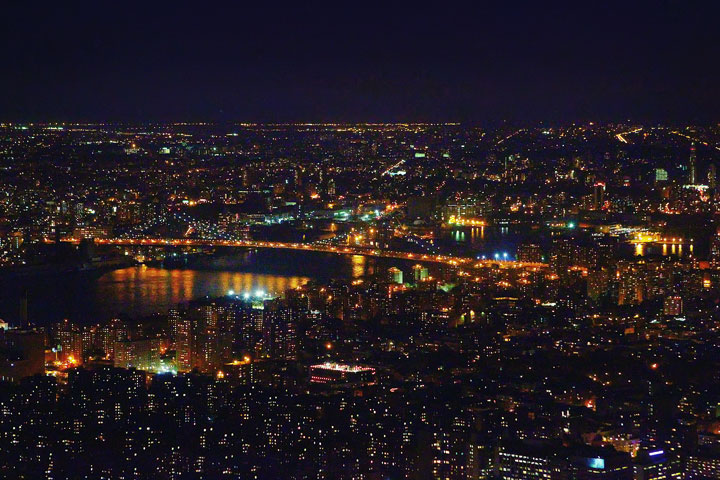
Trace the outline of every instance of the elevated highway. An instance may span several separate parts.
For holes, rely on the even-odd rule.
[[[444,264],[469,268],[496,267],[500,268],[541,269],[548,266],[543,263],[521,262],[509,260],[480,260],[472,258],[443,255],[422,254],[379,249],[361,246],[341,246],[287,242],[277,242],[253,240],[221,240],[154,238],[109,238],[94,240],[99,245],[129,246],[214,247],[261,248],[312,251],[345,255],[360,255],[372,257],[401,259],[414,261]],[[79,238],[67,238],[63,240],[78,243]]]

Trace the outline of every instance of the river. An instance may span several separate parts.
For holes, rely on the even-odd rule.
[[[335,278],[350,279],[372,274],[380,269],[398,266],[409,276],[411,263],[401,260],[372,258],[355,255],[339,255],[324,253],[281,250],[259,250],[228,256],[216,256],[197,259],[184,268],[170,268],[139,266],[110,271],[102,274],[80,274],[40,277],[9,281],[0,279],[0,318],[17,325],[21,318],[23,293],[27,293],[28,317],[31,323],[41,325],[56,322],[65,317],[84,324],[102,322],[120,315],[136,318],[156,313],[165,313],[170,308],[187,301],[205,296],[219,297],[231,290],[237,293],[261,291],[277,295],[311,280],[326,281]]]

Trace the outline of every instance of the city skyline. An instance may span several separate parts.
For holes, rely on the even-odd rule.
[[[720,3],[641,2],[478,2],[472,5],[364,4],[231,5],[158,2],[11,4],[4,6],[0,31],[0,479],[72,480],[720,480],[720,92]]]
[[[720,195],[716,166],[720,160],[719,126],[589,122],[564,126],[481,126],[460,124],[340,124],[146,123],[138,124],[0,123],[0,299],[0,437],[8,440],[0,455],[0,471],[8,478],[130,477],[156,479],[216,478],[525,480],[529,479],[709,480],[720,477],[720,391],[715,373],[720,365]]]

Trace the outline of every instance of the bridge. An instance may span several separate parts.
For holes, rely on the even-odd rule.
[[[251,240],[224,240],[220,239],[210,240],[203,239],[117,238],[98,238],[94,241],[100,245],[130,246],[179,247],[226,247],[279,249],[309,251],[347,255],[359,255],[371,257],[390,258],[442,264],[472,268],[492,267],[522,269],[542,269],[548,266],[544,263],[522,262],[507,260],[479,260],[474,258],[443,255],[425,254],[378,249],[368,247],[347,245],[339,246],[331,245]],[[77,243],[82,239],[76,238],[66,238],[62,241]]]

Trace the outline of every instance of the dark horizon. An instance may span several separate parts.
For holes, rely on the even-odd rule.
[[[398,6],[357,9],[323,6],[276,10],[260,8],[194,8],[182,5],[129,5],[121,9],[106,5],[54,6],[39,10],[16,4],[7,6],[0,34],[5,73],[0,80],[0,121],[87,122],[207,121],[212,122],[482,122],[506,120],[515,123],[562,123],[596,121],[716,122],[720,102],[719,76],[720,34],[716,24],[718,5],[689,8],[680,2],[637,2],[629,4],[535,6],[486,4],[469,9],[443,10]]]

